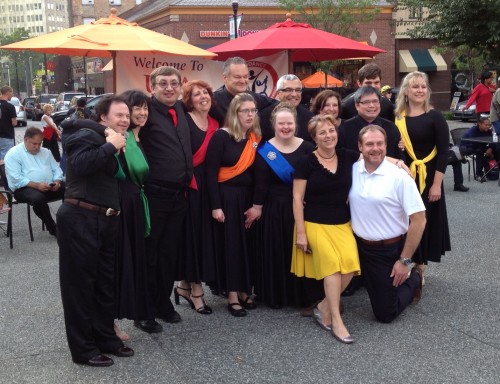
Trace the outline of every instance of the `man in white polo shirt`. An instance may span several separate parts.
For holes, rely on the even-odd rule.
[[[356,237],[361,266],[361,273],[365,277],[366,285],[374,314],[379,321],[387,323],[393,321],[410,303],[420,300],[422,285],[421,276],[416,268],[412,268],[412,256],[420,241],[426,222],[424,205],[413,179],[402,169],[386,160],[387,135],[381,126],[370,125],[360,130],[358,143],[363,159],[353,165],[353,180],[349,198],[352,226]]]

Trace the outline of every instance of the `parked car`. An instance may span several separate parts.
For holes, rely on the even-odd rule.
[[[35,100],[34,114],[33,119],[35,121],[40,121],[42,116],[43,116],[43,106],[48,103],[50,103],[50,100],[57,97],[57,95],[55,94],[42,94],[38,96],[37,96]]]
[[[30,96],[32,97],[27,97],[23,100],[22,104],[26,113],[27,120],[28,119],[33,119],[34,113],[34,104],[36,97],[37,96]]]
[[[69,109],[69,104],[71,100],[74,96],[85,96],[85,94],[81,92],[62,92],[57,96],[55,104],[54,111],[55,112],[64,111]]]
[[[59,126],[65,119],[70,117],[70,116],[74,111],[73,107],[72,109],[60,111],[52,113],[51,117],[56,125]],[[95,107],[100,100],[105,96],[113,94],[111,92],[106,94],[99,95],[93,97],[88,100],[87,99],[86,110],[89,111],[92,116],[95,115]]]
[[[453,115],[453,119],[461,120],[465,122],[470,120],[475,121],[476,119],[476,105],[474,102],[468,109],[464,110],[466,103],[467,105],[467,100],[457,103],[456,107],[453,109],[451,111]]]
[[[23,105],[21,104],[20,100],[16,97],[12,97],[10,101],[8,102],[15,106],[17,117],[17,126],[27,126],[27,123],[26,112]]]

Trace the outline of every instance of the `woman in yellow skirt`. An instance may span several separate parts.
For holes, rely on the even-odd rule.
[[[298,163],[295,170],[293,188],[293,209],[296,229],[294,239],[296,246],[293,250],[291,272],[300,277],[306,277],[324,280],[325,299],[315,307],[313,319],[324,329],[332,332],[333,336],[342,343],[349,344],[354,341],[344,324],[339,311],[340,295],[355,274],[359,274],[360,268],[356,244],[350,223],[350,213],[347,200],[352,178],[352,166],[359,158],[359,153],[345,149],[336,150],[337,138],[337,130],[333,117],[329,115],[319,115],[312,118],[308,126],[309,133],[316,143],[317,149]]]

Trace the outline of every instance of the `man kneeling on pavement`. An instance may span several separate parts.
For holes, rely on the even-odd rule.
[[[422,284],[422,277],[417,269],[412,267],[412,257],[419,243],[426,224],[425,207],[414,180],[402,169],[386,160],[387,138],[384,129],[376,125],[368,125],[360,131],[358,141],[359,150],[362,154],[362,159],[353,165],[352,184],[349,196],[352,228],[356,238],[362,271],[374,314],[378,321],[387,323],[393,321],[409,304],[418,302],[421,296]]]
[[[26,129],[23,142],[15,146],[8,151],[4,159],[8,184],[14,195],[15,199],[19,202],[32,204],[35,213],[43,222],[51,235],[57,236],[56,224],[51,214],[47,201],[55,199],[63,199],[64,193],[63,172],[48,149],[41,147],[43,139],[43,134],[41,130],[34,127]]]

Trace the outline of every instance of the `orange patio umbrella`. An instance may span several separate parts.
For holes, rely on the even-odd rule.
[[[303,86],[307,88],[317,88],[322,87],[326,88],[333,87],[342,87],[343,83],[341,80],[337,79],[330,75],[328,75],[321,71],[319,71],[306,78],[301,81]]]
[[[130,22],[117,16],[116,8],[111,8],[111,15],[107,18],[102,18],[89,24],[74,27],[21,41],[0,47],[0,49],[15,50],[29,50],[46,53],[73,56],[112,57],[114,66],[116,69],[116,51],[123,51],[139,52],[151,54],[168,54],[208,58],[212,58],[217,55],[179,40],[141,27],[136,22]],[[116,70],[113,70],[113,87],[116,88]]]

